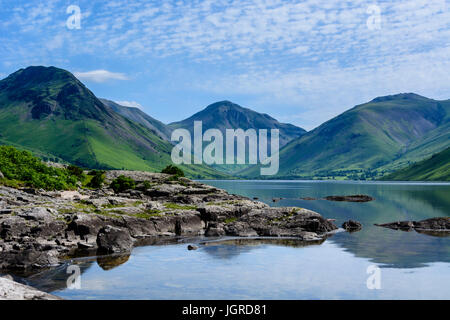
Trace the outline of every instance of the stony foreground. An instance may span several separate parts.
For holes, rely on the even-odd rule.
[[[247,199],[204,184],[163,174],[122,171],[109,171],[105,185],[120,175],[126,175],[138,182],[137,189],[118,194],[106,187],[99,190],[85,190],[57,192],[29,189],[19,190],[0,186],[0,270],[24,273],[59,264],[61,260],[74,254],[81,255],[93,252],[97,254],[108,254],[129,251],[143,239],[151,237],[199,236],[214,237],[228,236],[245,237],[261,236],[276,237],[293,237],[306,241],[316,241],[325,238],[329,232],[338,229],[333,223],[315,212],[299,208],[272,208],[263,203]]]
[[[25,285],[18,283],[7,277],[0,277],[0,300],[61,300],[60,298]]]

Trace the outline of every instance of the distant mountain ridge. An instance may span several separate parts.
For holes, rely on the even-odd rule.
[[[160,121],[155,119],[144,112],[138,108],[132,107],[123,106],[113,101],[106,99],[100,99],[100,101],[106,105],[114,110],[114,111],[128,119],[141,124],[145,126],[166,141],[170,141],[171,135],[171,129],[166,125]]]
[[[216,129],[220,130],[225,138],[227,129],[241,130],[255,129],[257,134],[259,129],[268,129],[268,139],[270,144],[270,129],[279,129],[279,142],[280,146],[284,146],[290,141],[305,134],[305,130],[290,124],[281,123],[267,114],[263,114],[241,106],[229,101],[221,101],[212,104],[187,119],[169,124],[169,127],[173,130],[180,128],[188,130],[193,140],[194,132],[194,122],[201,121],[203,132],[209,129]],[[254,166],[250,164],[218,164],[212,166],[217,170],[225,172],[234,175],[245,169]],[[225,163],[225,158],[226,150],[223,150],[224,158]],[[208,143],[205,143],[203,146],[204,149]]]
[[[418,161],[449,146],[450,100],[440,101],[430,99],[411,93],[407,93],[377,98],[369,102],[355,107],[330,120],[299,138],[291,142],[280,150],[280,171],[277,177],[295,178],[307,178],[316,176],[329,177],[349,177],[359,173],[364,174],[364,178],[368,178],[401,168],[414,161]],[[252,177],[257,176],[257,168],[250,168],[241,173],[244,177]]]
[[[262,114],[229,101],[221,101],[212,104],[187,119],[169,124],[170,129],[184,128],[193,133],[194,121],[202,121],[204,131],[212,128],[219,129],[224,135],[226,129],[241,129],[245,130],[250,129],[280,129],[280,146],[283,146],[292,140],[301,136],[307,131],[291,124],[281,123],[267,114]]]

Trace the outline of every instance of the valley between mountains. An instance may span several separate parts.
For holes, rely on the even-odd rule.
[[[223,132],[227,129],[280,129],[279,173],[270,179],[342,179],[365,180],[384,179],[448,181],[450,134],[450,100],[435,100],[412,93],[404,93],[376,98],[371,101],[354,107],[308,132],[300,127],[279,122],[267,114],[262,114],[228,101],[215,102],[185,120],[166,125],[139,109],[122,106],[110,100],[98,98],[70,72],[58,68],[37,66],[19,70],[0,81],[0,144],[9,145],[32,152],[46,161],[70,163],[86,168],[101,169],[136,170],[158,172],[171,163],[171,134],[174,129],[182,128],[192,132],[194,121],[202,121],[204,130],[214,128]],[[259,165],[181,165],[187,176],[196,179],[228,179],[232,178],[261,179]]]

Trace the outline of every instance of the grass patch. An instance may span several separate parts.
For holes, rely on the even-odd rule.
[[[139,213],[134,215],[135,217],[143,219],[147,219],[147,220],[153,217],[162,217],[161,211],[154,209],[152,210],[148,210],[144,212]]]
[[[237,221],[237,218],[235,217],[231,217],[233,218],[229,218],[225,220],[225,224],[233,223],[233,222]]]
[[[110,211],[97,209],[93,212],[96,214],[105,216],[110,217],[117,218],[121,218],[122,212],[118,211]],[[117,214],[118,212],[120,214]],[[115,212],[116,214],[114,214]]]
[[[163,205],[168,209],[181,210],[197,210],[198,207],[197,206],[187,205],[181,205],[173,203],[167,203]]]
[[[74,203],[72,204],[74,208],[81,209],[88,209],[95,210],[96,208],[97,207],[92,204],[88,203],[84,200],[79,201],[81,202]]]

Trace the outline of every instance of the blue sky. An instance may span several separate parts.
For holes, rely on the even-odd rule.
[[[344,1],[340,0],[304,1],[271,0],[165,1],[94,1],[56,0],[44,1],[0,0],[0,78],[4,77],[20,68],[32,65],[57,66],[73,72],[98,96],[131,105],[139,106],[152,116],[166,123],[183,119],[219,100],[229,100],[257,111],[267,113],[284,122],[288,122],[310,129],[354,106],[380,96],[404,92],[414,92],[436,99],[450,99],[450,0]],[[69,29],[66,23],[70,15],[66,10],[73,4],[81,9],[81,29]]]

